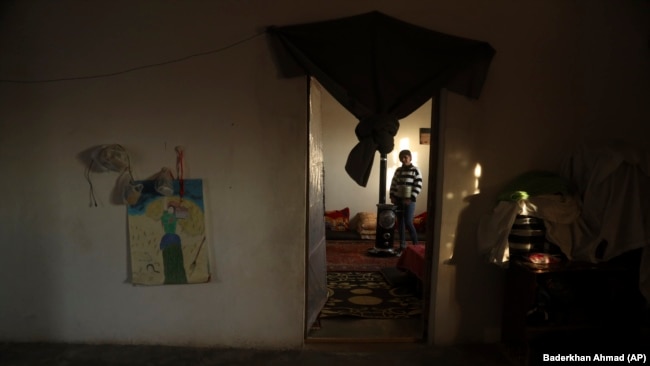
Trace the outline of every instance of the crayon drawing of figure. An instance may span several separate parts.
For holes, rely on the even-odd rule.
[[[162,250],[164,271],[164,284],[182,284],[187,283],[187,279],[184,266],[183,252],[181,240],[180,236],[176,234],[177,222],[178,220],[175,213],[176,207],[175,202],[171,202],[161,216],[161,222],[163,226],[164,232],[160,242],[160,250]]]
[[[143,186],[142,194],[136,204],[127,206],[130,254],[130,283],[141,285],[164,285],[204,283],[210,281],[210,267],[206,239],[202,181],[198,179],[184,180],[184,188],[182,196],[178,181],[173,182],[173,194],[167,197],[156,192],[153,180],[139,181]]]

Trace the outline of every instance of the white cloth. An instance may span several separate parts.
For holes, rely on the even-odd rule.
[[[484,215],[479,222],[478,235],[478,246],[482,253],[487,255],[490,262],[499,265],[506,265],[509,259],[509,246],[508,237],[517,214],[533,216],[543,219],[547,228],[546,237],[550,242],[557,243],[553,238],[553,227],[549,227],[549,222],[561,225],[570,225],[577,220],[580,215],[579,201],[575,197],[556,194],[529,197],[518,201],[500,201],[490,214]],[[563,252],[571,247],[559,245]]]
[[[594,148],[582,146],[563,163],[562,174],[577,186],[576,196],[548,195],[533,196],[518,202],[500,201],[492,211],[480,219],[478,231],[478,244],[482,254],[487,254],[490,262],[499,265],[506,265],[509,259],[508,236],[517,214],[526,214],[544,219],[547,240],[557,245],[569,259],[594,263],[605,262],[631,250],[642,249],[640,272],[640,291],[650,303],[650,153],[621,147],[609,146]]]
[[[611,147],[590,148],[582,146],[564,162],[561,173],[576,184],[582,205],[582,211],[578,221],[570,224],[551,225],[552,241],[570,247],[568,254],[571,259],[586,261],[595,263],[609,260],[631,250],[647,247],[650,243],[650,158],[648,154],[627,148]],[[602,257],[597,256],[596,250],[604,242]]]
[[[625,146],[610,145],[597,147],[582,146],[565,161],[562,168],[562,174],[577,184],[582,201],[582,213],[575,223],[568,225],[552,225],[553,241],[565,243],[571,247],[571,258],[595,263],[609,260],[628,251],[642,248],[642,256],[640,270],[640,289],[646,300],[650,301],[650,153]],[[602,243],[606,243],[603,247],[602,257],[597,255],[597,248]]]
[[[513,224],[519,209],[518,205],[514,202],[508,201],[500,201],[490,213],[484,215],[480,218],[477,233],[477,242],[479,251],[482,255],[486,255],[489,262],[501,266],[507,265],[509,260],[509,251],[508,236]]]

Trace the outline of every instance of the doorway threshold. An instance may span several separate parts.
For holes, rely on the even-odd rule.
[[[421,318],[399,319],[361,319],[333,318],[333,319],[320,319],[320,327],[311,329],[305,341],[308,343],[317,342],[386,342],[397,343],[399,342],[410,343],[422,342],[424,339],[423,335],[422,322]]]

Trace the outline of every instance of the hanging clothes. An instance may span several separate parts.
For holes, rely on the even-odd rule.
[[[567,158],[562,167],[562,173],[577,184],[582,203],[582,212],[578,221],[571,225],[554,225],[553,230],[553,240],[564,242],[571,246],[571,255],[573,259],[597,263],[607,261],[632,250],[641,249],[641,261],[639,271],[639,287],[644,297],[650,302],[650,152],[619,144],[598,147],[582,146]]]
[[[481,252],[488,255],[489,262],[499,265],[507,265],[509,259],[508,236],[517,215],[524,214],[544,219],[546,239],[559,247],[563,254],[570,260],[594,263],[606,262],[633,250],[642,250],[639,279],[641,293],[650,302],[650,153],[619,145],[591,147],[585,145],[578,148],[565,159],[556,180],[553,176],[532,172],[517,178],[499,197],[499,201],[493,210],[480,219],[478,233],[478,242]],[[572,185],[564,189],[562,182],[563,178]]]
[[[606,261],[632,250],[647,247],[650,243],[650,154],[627,147],[614,146],[593,147],[581,146],[566,159],[562,166],[562,174],[576,184],[581,202],[581,215],[575,223],[554,225],[552,232],[554,241],[563,243],[571,248],[568,254],[572,259],[596,263]]]

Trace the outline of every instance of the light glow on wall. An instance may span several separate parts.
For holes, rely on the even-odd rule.
[[[481,163],[477,163],[474,169],[475,184],[474,185],[474,194],[479,194],[480,192],[479,182],[482,174],[482,168],[480,164]]]
[[[411,161],[413,165],[418,166],[418,152],[410,149],[410,138],[401,138],[399,141],[398,148],[393,149],[392,156],[393,168],[395,169],[399,166],[401,166],[401,163],[399,159],[399,152],[403,150],[410,150],[412,157]]]
[[[417,167],[418,167],[417,159],[418,153],[410,149],[410,138],[401,138],[398,144],[399,148],[394,148],[391,154],[392,158],[392,165],[387,167],[387,183],[386,191],[389,195],[390,187],[390,183],[395,172],[398,167],[401,166],[401,162],[399,159],[399,152],[403,150],[410,150],[412,159],[411,158],[411,163]]]

